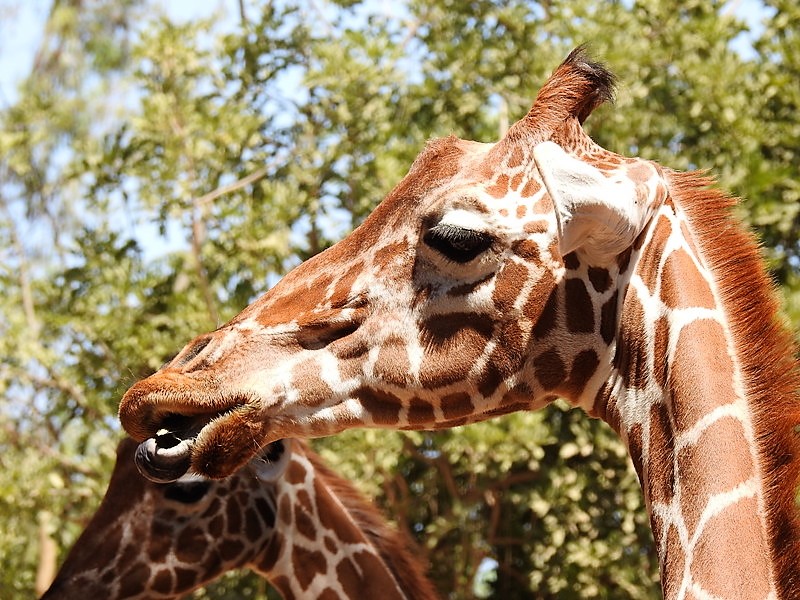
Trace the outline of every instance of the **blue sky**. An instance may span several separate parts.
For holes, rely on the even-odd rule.
[[[30,71],[35,52],[39,44],[43,28],[53,0],[0,0],[0,109],[14,102],[16,86]],[[238,2],[234,0],[222,0],[197,2],[197,0],[170,0],[158,6],[176,21],[219,14],[230,19],[238,13]]]
[[[0,0],[0,109],[14,102],[16,84],[28,74],[52,0]],[[185,19],[206,16],[216,13],[232,19],[238,13],[238,0],[221,0],[201,2],[194,0],[171,0],[160,5],[174,19]],[[731,10],[748,23],[751,31],[741,35],[735,42],[736,49],[747,57],[751,52],[752,41],[763,29],[762,22],[768,11],[761,0],[730,0],[725,10]],[[382,4],[381,0],[369,0],[378,4]]]

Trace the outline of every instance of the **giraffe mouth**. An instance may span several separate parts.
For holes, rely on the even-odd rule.
[[[157,483],[167,483],[175,481],[187,473],[191,465],[192,452],[198,435],[208,421],[204,419],[193,419],[188,423],[168,427],[169,423],[165,423],[155,436],[147,439],[138,446],[134,458],[138,471],[146,478]]]

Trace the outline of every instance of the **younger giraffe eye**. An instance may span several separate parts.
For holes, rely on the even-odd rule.
[[[164,494],[166,498],[184,504],[192,504],[200,501],[207,493],[211,486],[211,482],[195,482],[185,483],[175,482],[177,483],[168,484],[165,489]]]
[[[453,225],[440,223],[427,231],[422,238],[425,244],[439,252],[452,261],[463,264],[471,261],[491,246],[493,240],[492,236],[486,233]]]

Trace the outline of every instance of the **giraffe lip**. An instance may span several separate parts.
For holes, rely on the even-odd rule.
[[[174,432],[162,429],[157,435],[146,440],[138,446],[135,455],[135,463],[140,473],[146,478],[157,483],[167,483],[175,481],[187,473],[191,464],[192,451],[200,427],[195,427],[188,431]]]

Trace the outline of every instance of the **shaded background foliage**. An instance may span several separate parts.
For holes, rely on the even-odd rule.
[[[757,230],[792,324],[800,323],[799,212],[800,7],[794,2],[549,0],[545,2],[410,0],[384,8],[380,2],[345,1],[222,2],[214,13],[178,19],[147,0],[58,0],[42,4],[47,16],[30,73],[15,90],[0,90],[0,536],[0,598],[32,597],[37,571],[62,558],[103,495],[120,432],[115,407],[131,383],[155,370],[195,334],[222,324],[299,262],[327,247],[357,225],[402,176],[427,138],[450,134],[490,142],[525,112],[541,83],[572,47],[584,42],[620,76],[617,104],[600,108],[587,124],[596,141],[616,152],[641,155],[680,169],[709,168],[725,188],[743,197],[741,216]],[[550,409],[437,433],[350,432],[314,443],[333,468],[357,483],[399,526],[411,532],[431,565],[431,576],[444,597],[653,598],[660,596],[656,559],[638,484],[622,445],[608,427],[558,403]],[[194,595],[203,598],[263,598],[275,594],[254,575],[234,573]],[[13,2],[0,5],[6,29],[18,15]]]

